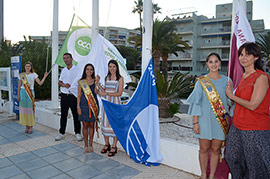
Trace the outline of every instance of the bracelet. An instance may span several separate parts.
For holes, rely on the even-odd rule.
[[[195,123],[192,124],[194,125],[199,124],[197,123],[199,122],[195,122]]]

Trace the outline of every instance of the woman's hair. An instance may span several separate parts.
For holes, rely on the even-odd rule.
[[[117,62],[117,61],[112,59],[112,61],[111,59],[108,63],[108,68],[110,64],[112,64],[116,65],[116,69],[117,67],[116,72],[116,80],[118,81],[119,80],[121,76],[119,70],[119,66]],[[108,71],[108,75],[107,73],[106,80],[107,78],[111,79],[111,74],[109,70]]]
[[[93,72],[91,76],[92,79],[95,79],[95,69],[93,65],[89,63],[90,64],[86,64],[83,71],[82,78],[80,79],[85,79],[86,77],[86,70],[88,66],[91,66],[93,68]]]
[[[206,58],[206,62],[208,62],[210,57],[212,56],[216,56],[221,63],[221,59],[219,55],[220,54],[218,54],[214,52],[213,52],[209,54],[208,54]]]
[[[246,43],[245,43],[241,46],[240,47],[238,51],[238,57],[239,57],[244,49],[245,49],[245,50],[248,54],[249,55],[253,55],[254,57],[258,57],[258,58],[254,63],[254,67],[256,71],[258,69],[264,71],[263,68],[262,61],[261,50],[257,43],[252,42],[248,42]],[[244,68],[243,69],[245,72]]]
[[[25,67],[28,63],[29,64],[31,65],[31,69],[30,72],[33,73],[35,72],[32,64],[30,61],[26,61],[23,68],[23,72],[25,72]]]

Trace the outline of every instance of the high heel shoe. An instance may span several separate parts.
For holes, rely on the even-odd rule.
[[[108,157],[111,157],[115,155],[116,153],[117,155],[117,147],[115,146],[116,147],[111,147],[111,149],[109,153],[108,152]],[[113,148],[114,151],[112,151]]]
[[[100,152],[103,154],[108,152],[106,151],[110,151],[111,147],[110,148],[110,144],[106,144],[102,150]]]

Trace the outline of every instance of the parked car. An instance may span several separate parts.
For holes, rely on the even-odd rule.
[[[122,92],[122,96],[120,97],[121,103],[121,104],[125,104],[129,101],[130,97],[129,96],[126,92]]]

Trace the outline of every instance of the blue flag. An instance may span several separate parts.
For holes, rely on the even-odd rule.
[[[144,164],[148,166],[153,165],[159,165],[162,160],[162,156],[159,151],[160,137],[159,123],[158,104],[158,100],[157,96],[156,85],[152,63],[152,59],[151,59],[139,83],[137,88],[132,97],[128,103],[124,105],[120,105],[109,102],[105,100],[102,100],[106,114],[111,125],[111,126],[115,133],[122,146],[128,155],[136,162]]]

